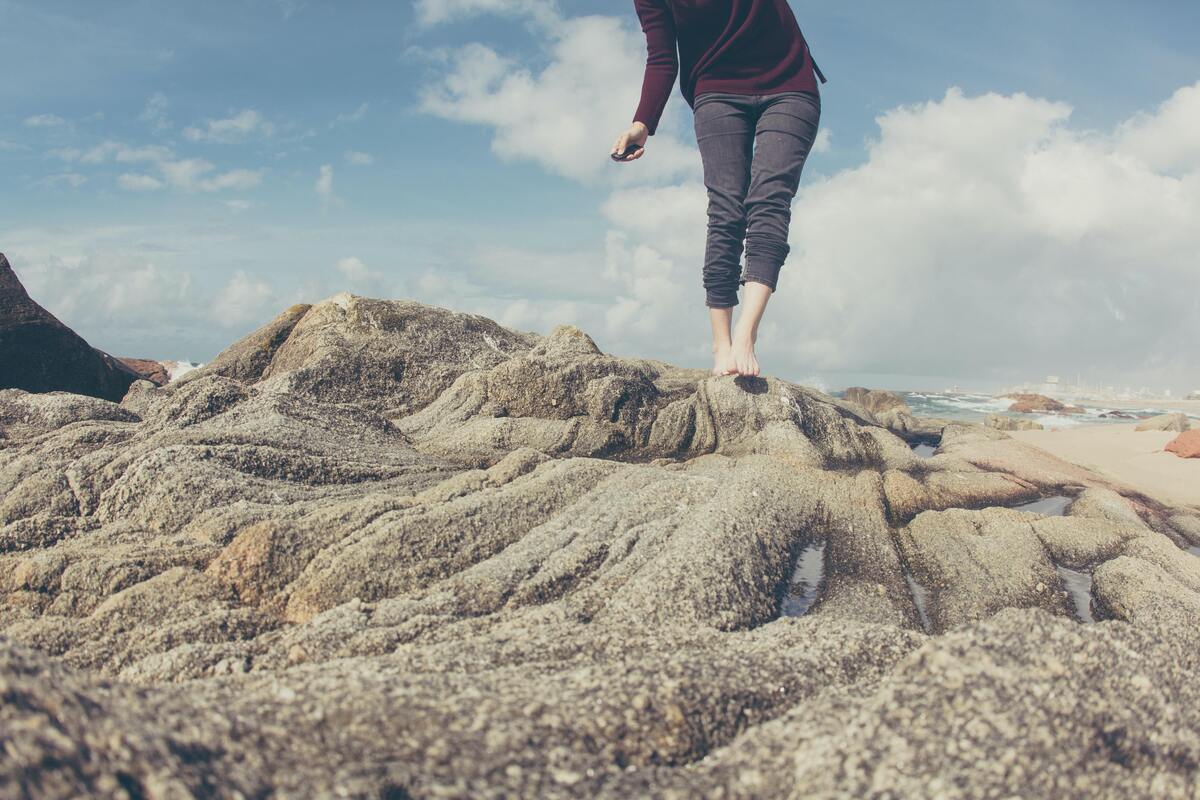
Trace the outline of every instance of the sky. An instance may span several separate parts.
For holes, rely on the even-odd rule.
[[[689,107],[676,89],[642,160],[616,166],[606,156],[637,107],[646,47],[631,0],[212,0],[202,3],[167,0],[0,0],[0,182],[0,246],[33,297],[96,346],[122,356],[205,361],[295,302],[315,302],[338,292],[415,300],[488,316],[514,328],[547,333],[557,324],[578,324],[608,352],[703,366],[711,360],[701,275],[707,203]],[[789,258],[759,334],[764,372],[832,390],[856,384],[898,389],[960,386],[992,390],[1054,374],[1099,384],[1185,391],[1200,388],[1200,155],[1200,3],[1012,0],[824,3],[792,0],[791,5],[824,72],[822,132],[793,207]]]

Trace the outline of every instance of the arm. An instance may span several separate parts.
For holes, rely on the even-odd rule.
[[[653,135],[678,76],[679,66],[674,20],[665,0],[633,0],[647,41],[647,60],[640,102],[633,122],[642,122],[647,128],[649,135]]]

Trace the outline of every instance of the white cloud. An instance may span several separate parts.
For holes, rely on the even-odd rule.
[[[1150,168],[1161,171],[1176,172],[1200,169],[1200,82],[1178,90],[1153,113],[1140,114],[1120,127],[1118,134],[1122,151],[1142,159]]]
[[[275,0],[282,15],[285,20],[289,19],[304,8],[306,4],[300,0]]]
[[[526,16],[541,24],[553,25],[561,19],[555,0],[417,0],[415,7],[419,24],[429,26],[448,23],[479,14],[495,14],[511,16]]]
[[[49,187],[66,186],[73,188],[79,188],[87,182],[88,178],[82,174],[76,173],[61,173],[42,179],[41,184]]]
[[[206,120],[202,127],[191,126],[183,130],[183,135],[189,140],[195,142],[222,143],[232,143],[244,141],[255,135],[272,136],[275,127],[263,117],[261,113],[253,109],[245,109],[227,118]]]
[[[319,175],[314,187],[315,192],[324,200],[327,202],[334,199],[333,190],[334,170],[332,165],[326,164],[320,167]]]
[[[122,174],[118,179],[118,186],[124,190],[141,192],[148,191],[155,191],[163,188],[163,183],[157,179],[151,176],[143,174]]]
[[[451,120],[487,125],[493,129],[492,151],[504,161],[531,160],[560,175],[581,181],[662,179],[695,172],[698,166],[690,144],[685,146],[669,124],[662,126],[647,146],[648,154],[636,166],[614,165],[608,157],[613,140],[627,128],[635,110],[645,62],[645,42],[640,29],[617,17],[588,16],[555,21],[545,32],[549,42],[548,63],[538,74],[483,44],[471,43],[454,51],[449,72],[420,92],[420,105],[423,111]],[[683,113],[678,106],[669,108],[670,116]]]
[[[167,112],[169,103],[165,95],[161,92],[156,92],[148,100],[138,119],[147,124],[156,132],[161,132],[172,128]]]
[[[348,164],[355,166],[364,166],[371,165],[374,161],[373,157],[368,153],[357,151],[347,151],[345,155],[345,159]]]
[[[832,130],[827,127],[823,126],[818,130],[818,134],[812,148],[812,154],[823,154],[829,152],[832,146]]]
[[[23,126],[36,128],[57,127],[61,126],[65,124],[65,120],[57,115],[49,114],[44,114],[27,117],[23,121]]]
[[[183,159],[179,160],[160,162],[158,166],[167,182],[173,187],[187,191],[216,192],[226,190],[243,190],[256,187],[261,183],[263,172],[259,170],[238,169],[210,176],[215,168],[213,164],[203,159]]]
[[[369,103],[363,101],[353,112],[347,113],[339,113],[330,126],[333,127],[355,123],[362,121],[367,115],[369,108]]]
[[[231,327],[268,319],[280,309],[274,308],[276,294],[270,285],[242,270],[238,270],[218,294],[211,313],[215,321],[227,327]]]
[[[236,214],[242,213],[250,209],[254,205],[251,202],[243,199],[234,199],[225,201],[225,206],[232,212]]]

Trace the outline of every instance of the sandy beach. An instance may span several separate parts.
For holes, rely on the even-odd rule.
[[[1163,451],[1164,446],[1179,434],[1171,432],[1135,431],[1136,423],[1089,425],[1064,430],[1028,431],[1011,432],[1015,438],[1043,449],[1058,457],[1134,486],[1148,495],[1167,503],[1179,503],[1200,506],[1200,459],[1184,459]]]

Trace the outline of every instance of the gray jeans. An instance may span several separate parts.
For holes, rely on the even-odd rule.
[[[780,269],[790,250],[787,242],[793,201],[805,161],[815,141],[820,120],[820,97],[795,91],[761,95],[705,92],[694,98],[694,125],[708,192],[708,228],[703,279],[708,307],[727,308],[738,304],[737,291],[747,280],[763,283],[775,290]],[[745,248],[745,272],[739,265]]]

